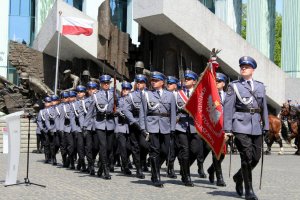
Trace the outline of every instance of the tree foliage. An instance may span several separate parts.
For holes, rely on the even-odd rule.
[[[281,67],[281,48],[282,32],[282,16],[277,13],[276,12],[275,27],[275,39],[274,56],[274,62],[277,66]]]

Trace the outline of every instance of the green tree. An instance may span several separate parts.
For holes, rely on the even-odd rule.
[[[281,67],[281,48],[282,32],[282,16],[277,13],[276,12],[275,27],[275,39],[274,56],[274,62],[277,66]]]
[[[243,3],[242,6],[242,13],[241,28],[241,33],[242,39],[243,37],[246,41],[246,34],[247,18],[247,5]]]

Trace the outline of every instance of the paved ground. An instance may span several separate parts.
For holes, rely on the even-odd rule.
[[[140,180],[133,177],[126,177],[118,173],[120,169],[116,169],[117,172],[112,174],[112,180],[108,181],[101,178],[93,177],[74,171],[64,169],[59,166],[55,167],[48,164],[43,164],[43,155],[39,154],[30,154],[30,174],[29,178],[33,182],[46,185],[46,189],[35,186],[20,186],[4,187],[3,182],[5,178],[6,156],[0,154],[0,179],[2,182],[0,185],[0,198],[5,200],[14,199],[30,200],[39,199],[70,199],[74,200],[79,199],[140,199],[162,199],[166,200],[183,199],[213,199],[217,200],[228,199],[242,199],[236,195],[234,188],[234,183],[229,176],[229,156],[224,160],[223,169],[224,175],[227,185],[224,189],[209,183],[208,179],[201,179],[197,177],[197,170],[195,165],[191,168],[192,178],[195,184],[193,188],[186,187],[181,184],[180,178],[173,180],[165,177],[165,169],[162,170],[163,177],[162,179],[165,184],[164,188],[156,188],[151,185],[149,172],[146,175],[146,179]],[[254,188],[260,199],[269,200],[279,200],[286,199],[293,200],[300,199],[299,181],[300,175],[300,157],[292,155],[286,155],[280,156],[275,154],[270,156],[265,156],[265,160],[263,182],[263,186],[262,190],[258,190],[259,182],[260,165],[254,171]],[[20,159],[19,178],[20,182],[26,175],[26,154],[22,154]],[[233,155],[232,173],[236,171],[240,164],[238,155]],[[211,156],[209,156],[204,165],[206,170],[211,161]],[[179,169],[177,164],[176,169]]]

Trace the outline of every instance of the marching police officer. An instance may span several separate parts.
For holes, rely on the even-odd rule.
[[[176,121],[176,111],[175,98],[173,94],[163,88],[166,77],[162,73],[158,72],[151,72],[151,84],[154,90],[150,91],[145,91],[144,95],[142,95],[142,104],[140,108],[140,123],[141,129],[147,131],[150,135],[150,152],[151,172],[152,176],[151,179],[155,187],[163,187],[163,183],[161,183],[160,176],[160,167],[163,162],[167,159],[169,152],[170,138],[172,133],[173,135],[175,131]]]
[[[136,90],[128,94],[125,99],[123,112],[128,120],[130,125],[129,128],[130,136],[129,134],[130,139],[131,149],[134,161],[136,168],[136,177],[144,179],[145,177],[142,171],[142,165],[144,165],[147,171],[146,159],[149,147],[149,143],[146,140],[146,135],[144,131],[142,131],[140,127],[139,116],[143,92],[145,92],[146,85],[147,81],[147,77],[141,74],[135,75]]]
[[[68,168],[70,164],[71,169],[75,169],[74,161],[73,156],[73,149],[69,148],[68,150],[68,143],[73,143],[73,137],[71,131],[71,126],[70,113],[71,111],[69,101],[70,93],[67,91],[63,91],[61,94],[61,99],[62,103],[58,106],[60,113],[59,121],[60,125],[59,131],[60,133],[60,149],[63,163],[63,167],[64,167]]]
[[[179,90],[176,100],[177,112],[176,137],[177,143],[179,147],[179,155],[178,157],[181,169],[182,181],[186,186],[193,187],[194,186],[191,180],[190,173],[190,166],[196,159],[198,155],[202,153],[203,142],[200,137],[197,133],[195,127],[193,118],[183,109],[184,106],[193,92],[195,85],[198,79],[198,75],[194,72],[190,70],[186,70],[184,74],[184,80],[185,86],[183,90]]]
[[[128,121],[124,113],[125,98],[129,93],[132,88],[132,87],[131,83],[124,81],[121,85],[122,90],[121,92],[121,96],[118,100],[117,116],[115,120],[116,125],[115,130],[117,142],[121,157],[122,165],[122,170],[125,175],[131,175],[132,173],[129,168],[128,166],[129,162],[128,153],[128,144],[127,146],[129,139],[129,130]]]
[[[81,170],[82,172],[86,172],[85,155],[85,150],[86,138],[83,133],[82,129],[84,120],[85,111],[87,112],[85,108],[85,101],[84,103],[86,88],[87,87],[80,85],[76,87],[77,95],[77,101],[73,102],[71,102],[71,125],[72,131],[75,135],[77,139],[77,150],[79,158],[77,168],[77,170]]]
[[[52,102],[51,107],[47,108],[46,107],[45,118],[45,123],[48,131],[48,135],[49,139],[51,156],[52,162],[53,165],[57,165],[56,155],[58,151],[59,147],[59,138],[60,122],[59,120],[60,112],[58,107],[60,103],[60,100],[58,96],[56,95],[52,95],[51,98]]]
[[[115,128],[114,115],[113,111],[114,105],[113,93],[110,89],[111,77],[110,75],[102,75],[100,78],[101,88],[98,92],[92,95],[93,100],[87,113],[84,124],[88,124],[90,119],[91,121],[94,117],[93,125],[95,128],[99,143],[99,150],[100,148],[99,155],[101,164],[98,171],[98,176],[102,176],[102,170],[104,173],[104,179],[111,179],[109,172],[109,159],[111,156],[113,151],[112,146],[113,148],[114,128]]]
[[[98,85],[96,82],[90,81],[87,84],[87,89],[88,97],[84,99],[84,103],[82,104],[84,113],[83,114],[84,121],[83,122],[82,128],[83,134],[86,140],[86,155],[88,163],[88,170],[90,175],[95,175],[94,163],[99,150],[99,146],[98,139],[93,126],[94,122],[94,117],[87,121],[85,121],[87,114],[88,110],[93,108],[91,105],[93,101],[94,96],[93,96],[98,90]]]
[[[74,117],[75,119],[75,115],[73,114],[74,110],[73,106],[75,101],[76,101],[77,96],[77,92],[72,90],[70,91],[69,92],[69,103],[70,113],[69,115],[71,128],[70,132],[67,138],[67,149],[70,156],[69,157],[70,161],[72,158],[71,164],[74,163],[76,161],[77,153],[77,140],[78,136],[77,132],[73,129],[75,125],[73,123],[75,122]],[[72,169],[75,169],[74,164],[73,164]]]
[[[175,143],[175,135],[171,135],[170,146],[170,152],[167,164],[168,170],[167,168],[167,173],[169,178],[177,178],[177,177],[174,170],[174,165],[175,159],[178,153],[178,149]],[[178,95],[177,91],[177,88],[179,81],[176,77],[172,76],[167,76],[167,90],[173,93],[176,100]]]
[[[265,88],[264,84],[253,79],[254,70],[258,67],[256,62],[251,56],[244,56],[239,59],[240,73],[242,79],[234,81],[229,84],[224,104],[224,129],[226,133],[233,133],[235,137],[235,142],[241,158],[241,169],[234,175],[233,179],[236,184],[236,191],[241,197],[243,194],[243,181],[245,188],[245,199],[250,200],[254,200],[258,199],[253,190],[252,183],[252,171],[258,163],[261,156],[261,150],[263,139],[263,133],[269,130],[268,112],[267,105],[267,100],[265,94]],[[263,124],[260,124],[262,120]]]
[[[212,183],[214,183],[214,173],[216,173],[217,182],[216,185],[219,186],[226,186],[226,183],[225,183],[223,178],[221,164],[225,156],[225,153],[221,154],[220,158],[218,161],[214,153],[212,153],[212,158],[213,162],[207,171],[209,175],[209,181]],[[223,105],[225,100],[226,94],[223,89],[224,89],[225,85],[226,85],[227,77],[225,74],[221,73],[216,73],[216,84],[219,94],[222,105]]]
[[[43,134],[45,138],[44,149],[45,159],[45,163],[49,163],[51,159],[50,146],[49,140],[47,127],[46,124],[46,109],[47,109],[52,106],[51,105],[52,100],[51,97],[48,96],[44,98],[44,109],[41,109],[38,114],[37,119],[37,127],[40,129],[41,133],[42,134]]]

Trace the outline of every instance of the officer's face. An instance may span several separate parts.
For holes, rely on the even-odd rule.
[[[110,82],[102,82],[101,84],[101,88],[104,90],[109,90],[110,86]]]
[[[177,89],[177,84],[171,83],[173,84],[167,84],[167,90],[169,91],[173,91]]]
[[[161,89],[163,87],[164,83],[162,80],[156,79],[151,79],[151,84],[153,88],[157,90],[157,89]]]
[[[85,92],[78,92],[77,95],[78,98],[81,99],[85,96]]]
[[[240,73],[242,77],[243,75],[243,78],[251,78],[254,72],[254,70],[251,65],[241,65],[240,68]]]
[[[45,102],[45,107],[49,107],[53,104],[51,102]]]
[[[216,80],[217,89],[219,90],[223,90],[223,89],[225,85],[225,83],[224,82],[220,80]]]
[[[70,97],[69,100],[69,102],[74,102],[76,99],[76,97]]]
[[[53,100],[52,105],[56,105],[60,103],[60,101],[54,101]]]
[[[124,88],[123,90],[122,88],[121,95],[124,96],[125,96],[129,94],[130,90],[129,88]]]
[[[69,98],[62,98],[62,102],[67,103],[65,102],[69,102]]]
[[[91,88],[87,90],[89,91],[88,92],[89,96],[93,95],[97,90],[96,88]]]
[[[188,89],[192,88],[196,83],[196,81],[194,79],[190,78],[185,78],[185,87]]]
[[[138,90],[142,90],[146,87],[146,83],[142,81],[138,81],[137,83],[136,81],[136,87]]]

